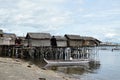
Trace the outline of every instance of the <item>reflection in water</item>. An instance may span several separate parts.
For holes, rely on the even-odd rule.
[[[63,66],[65,67],[61,66],[63,67],[57,66],[52,66],[47,69],[50,69],[55,71],[59,71],[67,74],[77,74],[81,75],[87,72],[93,73],[98,69],[100,68],[100,65],[96,64],[89,64],[89,68],[88,68],[81,66]]]
[[[100,64],[89,63],[89,70],[94,71],[100,68]]]
[[[80,66],[68,66],[66,67],[64,66],[61,67],[53,66],[48,69],[53,69],[51,70],[62,72],[67,74],[71,77],[76,79],[74,80],[120,80],[120,50],[115,50],[111,51],[111,47],[109,50],[100,50],[99,52],[99,56],[100,64],[102,65],[89,65],[89,68],[85,68]]]
[[[79,66],[78,68],[78,66],[74,66],[64,67],[54,67],[56,66],[50,68],[53,70],[58,71],[68,74],[77,74],[82,75],[85,71],[85,69],[84,68]]]

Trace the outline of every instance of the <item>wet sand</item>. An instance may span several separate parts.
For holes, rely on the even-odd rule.
[[[72,78],[63,73],[57,72],[55,72],[51,70],[44,70],[33,64],[31,64],[27,61],[20,60],[20,59],[4,58],[0,57],[0,80],[42,80],[38,78],[45,78],[47,80],[75,80],[77,79],[72,79]]]

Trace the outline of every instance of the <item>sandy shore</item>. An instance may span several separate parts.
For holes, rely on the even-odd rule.
[[[26,61],[26,62],[19,59],[4,58],[0,57],[0,80],[41,80],[38,78],[45,78],[47,80],[77,80],[75,79],[71,79],[73,78],[69,77],[63,73],[55,72],[51,70],[44,70],[33,64],[31,66],[30,63]]]

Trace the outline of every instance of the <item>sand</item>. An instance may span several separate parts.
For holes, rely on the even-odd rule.
[[[77,79],[73,79],[69,76],[67,76],[67,74],[62,73],[53,71],[51,70],[45,70],[33,64],[30,64],[29,61],[24,61],[19,59],[5,58],[0,57],[0,80],[42,80],[43,77],[43,80],[75,80]]]

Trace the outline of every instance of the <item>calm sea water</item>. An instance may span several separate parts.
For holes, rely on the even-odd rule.
[[[101,64],[99,68],[93,71],[93,73],[91,73],[87,72],[82,75],[76,75],[74,76],[79,76],[79,79],[77,80],[81,79],[79,80],[120,80],[120,51],[118,50],[114,51],[116,50],[113,51],[109,50],[100,50],[99,52],[99,56],[100,62]]]
[[[85,71],[81,68],[77,67],[70,67],[64,68],[66,67],[57,68],[58,71],[61,71],[67,74],[69,75],[67,76],[69,76],[76,79],[77,80],[120,80],[120,50],[113,50],[115,51],[109,50],[99,50],[99,58],[101,65],[93,69]]]

